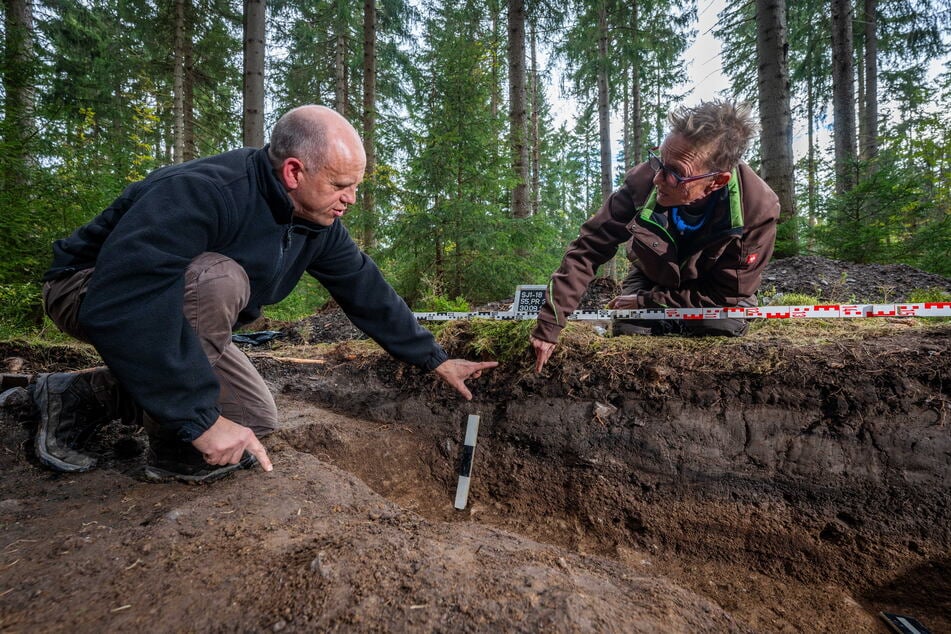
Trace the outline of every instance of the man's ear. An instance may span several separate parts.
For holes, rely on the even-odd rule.
[[[285,159],[279,170],[280,177],[287,189],[292,191],[297,189],[300,185],[301,176],[305,169],[303,163],[297,158],[291,157]]]
[[[712,182],[712,190],[720,189],[728,184],[732,177],[732,172],[719,172],[714,178]]]

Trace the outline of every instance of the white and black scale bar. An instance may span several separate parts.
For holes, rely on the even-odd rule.
[[[457,509],[465,509],[467,502],[475,448],[480,418],[479,415],[470,414],[468,417],[458,476],[459,474],[454,507]]]
[[[737,319],[820,319],[890,317],[951,317],[951,302],[927,302],[903,304],[878,304],[791,306],[683,308],[575,311],[568,316],[568,320],[584,320],[599,321],[619,319],[680,320],[702,320],[732,318]],[[421,321],[443,321],[480,319],[499,320],[535,320],[538,312],[484,311],[480,312],[415,312],[415,317]]]

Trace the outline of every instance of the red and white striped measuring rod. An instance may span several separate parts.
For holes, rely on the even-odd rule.
[[[802,306],[718,307],[575,311],[569,315],[568,320],[646,319],[651,320],[706,320],[730,318],[751,319],[777,319],[901,317],[951,317],[951,302],[925,302],[898,304],[837,304]],[[414,314],[418,320],[429,321],[469,320],[474,319],[509,320],[531,320],[537,317],[537,307],[533,310],[522,310],[471,312],[418,312]]]

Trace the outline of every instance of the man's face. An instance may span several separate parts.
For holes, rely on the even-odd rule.
[[[687,182],[679,182],[668,172],[672,171],[683,178],[708,174],[714,170],[706,164],[706,156],[690,144],[685,138],[678,134],[669,134],[659,149],[659,157],[666,169],[657,172],[653,181],[657,191],[657,202],[666,207],[684,206],[702,199],[714,191],[724,186],[729,179],[729,172],[718,172],[714,175]]]
[[[345,214],[349,206],[355,203],[357,186],[363,180],[366,160],[361,148],[350,148],[342,146],[330,149],[329,154],[323,166],[315,169],[302,164],[295,173],[296,187],[289,191],[289,195],[294,203],[295,216],[323,226],[328,226]]]

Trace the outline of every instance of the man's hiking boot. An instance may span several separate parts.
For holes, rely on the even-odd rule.
[[[157,482],[173,480],[193,484],[214,482],[235,471],[253,467],[257,461],[252,455],[245,452],[240,463],[228,465],[212,465],[206,462],[201,453],[192,444],[181,440],[167,430],[162,428],[152,417],[147,414],[142,419],[149,437],[149,449],[144,474],[147,479]]]
[[[114,417],[114,408],[109,407],[109,402],[115,400],[112,394],[118,387],[108,370],[103,368],[79,373],[58,373],[40,374],[32,388],[33,399],[39,411],[39,422],[35,438],[35,448],[37,456],[42,463],[55,470],[63,472],[83,472],[95,467],[97,459],[82,452],[89,439],[99,427]]]

